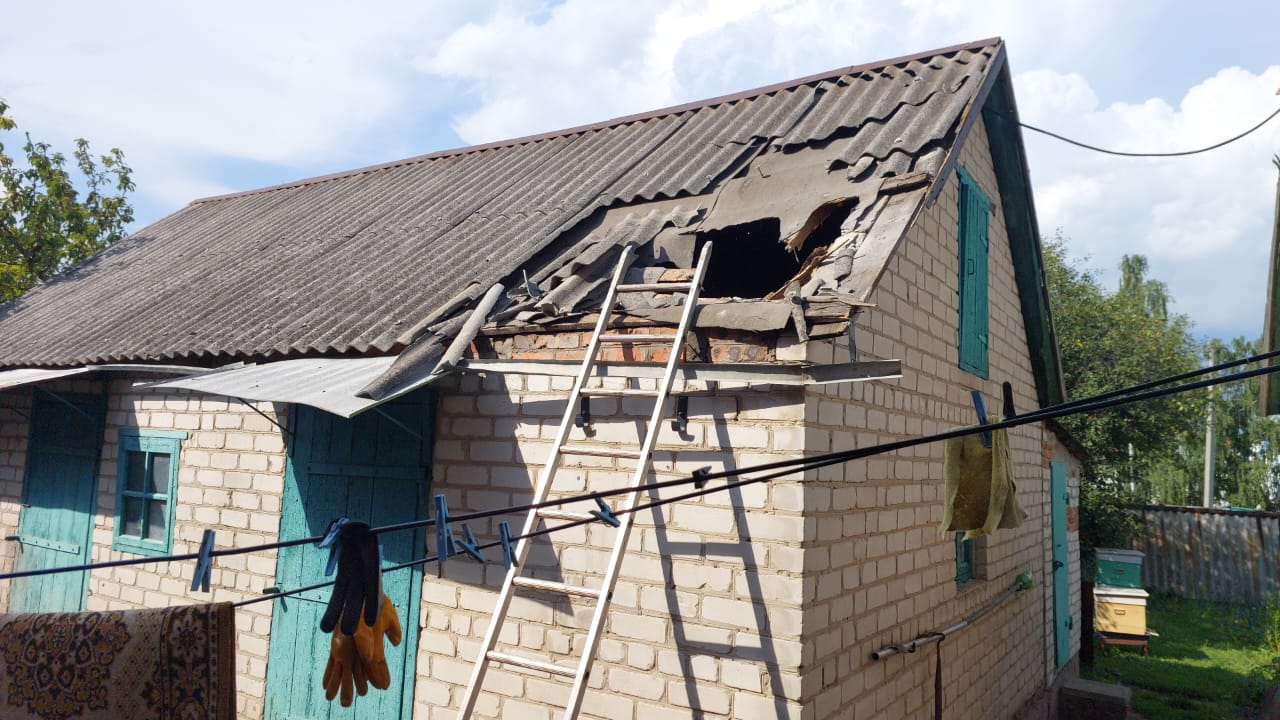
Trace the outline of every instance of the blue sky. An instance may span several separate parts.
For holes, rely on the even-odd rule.
[[[328,2],[114,3],[9,1],[0,7],[0,90],[22,129],[65,150],[81,135],[99,150],[120,146],[135,170],[138,228],[200,197],[253,188],[449,148],[562,128],[791,79],[808,74],[994,36],[1006,38],[1022,120],[1104,147],[1136,151],[1171,151],[1204,146],[1236,134],[1280,107],[1280,58],[1274,51],[1280,3],[1084,0],[1044,4],[1018,0],[658,0],[534,2]],[[1270,158],[1280,151],[1279,119],[1246,139],[1212,153],[1181,159],[1120,159],[1089,153],[1031,134],[1025,136],[1042,231],[1070,237],[1070,250],[1114,284],[1121,254],[1146,254],[1154,276],[1169,283],[1177,311],[1192,317],[1198,336],[1257,336],[1261,328],[1277,173]]]

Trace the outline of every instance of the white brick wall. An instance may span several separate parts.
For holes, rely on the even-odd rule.
[[[0,394],[0,530],[5,536],[16,534],[20,511],[25,469],[26,448],[28,441],[28,420],[31,410],[31,387],[20,387]],[[0,573],[13,571],[18,544],[10,542],[0,542]],[[9,594],[9,582],[0,582],[0,607],[8,608]]]
[[[618,719],[704,716],[730,718],[774,717],[774,696],[782,697],[782,717],[800,717],[799,692],[801,608],[804,601],[802,541],[818,529],[801,515],[799,484],[792,480],[740,488],[640,513],[634,528],[587,693],[584,717]],[[527,502],[560,421],[567,393],[545,378],[467,379],[440,399],[433,492],[445,492],[452,514]],[[688,440],[665,428],[659,440],[654,477],[661,480],[708,465],[715,469],[796,457],[803,439],[803,393],[775,388],[769,392],[751,389],[692,399]],[[423,643],[419,650],[416,718],[453,718],[501,581],[500,553],[489,552],[493,562],[482,568],[466,560],[449,560],[439,580],[428,573],[424,582]],[[577,657],[588,627],[590,603],[531,593],[514,603],[503,640],[525,654],[551,659]],[[545,577],[597,585],[615,532],[599,524],[554,534],[552,542],[535,544],[529,560]],[[479,707],[484,717],[549,717],[540,699],[560,708],[567,693],[568,683],[493,665]],[[571,443],[603,442],[638,445],[638,430],[651,406],[628,399],[621,403],[593,400],[594,436],[574,430]],[[558,495],[627,485],[635,462],[574,456],[560,474]],[[481,540],[496,536],[494,523],[476,523]],[[512,516],[513,532],[518,532],[522,517]]]
[[[97,511],[92,531],[92,562],[137,558],[134,553],[112,549],[120,428],[184,431],[188,434],[180,449],[172,553],[196,552],[205,528],[216,530],[217,548],[240,547],[272,542],[278,538],[284,467],[284,442],[279,428],[241,402],[179,391],[165,393],[138,389],[129,379],[110,382],[105,432],[98,477]],[[217,558],[211,572],[211,593],[189,591],[195,562],[143,564],[95,571],[90,575],[86,610],[110,610],[251,599],[275,582],[275,551]],[[245,720],[262,718],[265,674],[272,603],[263,601],[236,610],[238,715]],[[0,531],[7,535],[16,532],[24,469],[28,422],[10,408],[29,414],[30,388],[0,393]],[[53,387],[59,391],[102,392],[100,382],[60,382]],[[14,550],[11,543],[0,544],[0,569],[12,570]],[[258,409],[284,423],[287,413],[269,403],[258,403]],[[9,583],[0,583],[0,600],[7,608]]]
[[[949,625],[987,603],[1024,571],[1033,572],[1036,586],[942,643],[944,692],[948,718],[997,718],[1013,716],[1049,683],[1053,663],[1048,530],[1048,470],[1041,451],[1048,434],[1036,424],[1009,430],[1019,499],[1028,516],[1022,527],[975,540],[975,580],[957,586],[953,535],[939,533],[942,509],[942,446],[935,443],[827,469],[806,491],[804,504],[821,526],[830,517],[831,533],[820,533],[804,552],[813,556],[818,592],[804,610],[804,653],[814,661],[803,670],[805,710],[814,719],[849,717],[849,707],[859,720],[932,717],[933,651],[871,661],[873,650]],[[958,182],[954,176],[909,233],[870,300],[878,305],[857,319],[857,341],[863,358],[902,359],[904,377],[899,381],[812,389],[805,405],[812,451],[837,450],[929,434],[976,422],[969,390],[981,389],[992,412],[999,412],[1002,381],[1012,382],[1016,407],[1024,412],[1036,407],[1036,395],[1002,210],[987,147],[985,128],[978,122],[959,160],[991,199],[989,280],[990,312],[989,380],[958,369]],[[849,359],[845,340],[824,348],[810,346],[810,358]]]

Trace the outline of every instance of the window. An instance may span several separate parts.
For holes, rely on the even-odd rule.
[[[180,444],[188,435],[184,432],[123,429],[119,432],[119,452],[113,548],[145,555],[162,555],[170,553],[172,545],[173,511],[177,484]]]
[[[964,169],[959,169],[960,190],[959,215],[959,367],[982,378],[988,377],[988,231],[989,201],[978,185]]]
[[[963,583],[973,579],[974,575],[974,540],[963,540],[964,532],[957,532],[955,537],[956,553],[956,580],[957,584]]]

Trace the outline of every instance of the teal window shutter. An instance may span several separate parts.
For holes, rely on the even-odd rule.
[[[974,578],[973,540],[964,540],[964,532],[957,532],[955,536],[956,556],[956,584],[964,583]]]
[[[990,207],[989,200],[966,170],[959,169],[960,189],[959,214],[959,367],[985,379],[988,375],[988,347],[989,343],[988,322],[988,257],[989,253],[988,222]]]
[[[112,544],[114,549],[150,556],[166,555],[171,552],[175,503],[181,441],[188,436],[185,432],[121,429],[119,433],[119,450],[116,485],[115,525]]]

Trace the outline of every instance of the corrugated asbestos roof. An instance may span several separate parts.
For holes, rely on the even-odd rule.
[[[888,176],[920,171],[935,173],[955,138],[964,112],[1000,53],[1000,40],[989,40],[877,65],[849,68],[755,91],[547,135],[441,153],[262,190],[200,200],[142,230],[80,266],[0,308],[0,367],[77,365],[82,363],[161,360],[199,362],[326,355],[379,355],[402,348],[405,332],[471,284],[483,287],[519,275],[522,267],[541,278],[568,278],[545,263],[602,241],[604,236],[572,239],[570,231],[609,208],[671,198],[690,198],[690,209],[762,154],[822,148],[832,167],[848,167],[849,183],[880,183]],[[657,232],[674,221],[636,208],[639,215],[608,238],[629,237],[641,226]],[[585,292],[567,288],[560,294],[580,298]],[[528,267],[536,255],[544,265]]]

